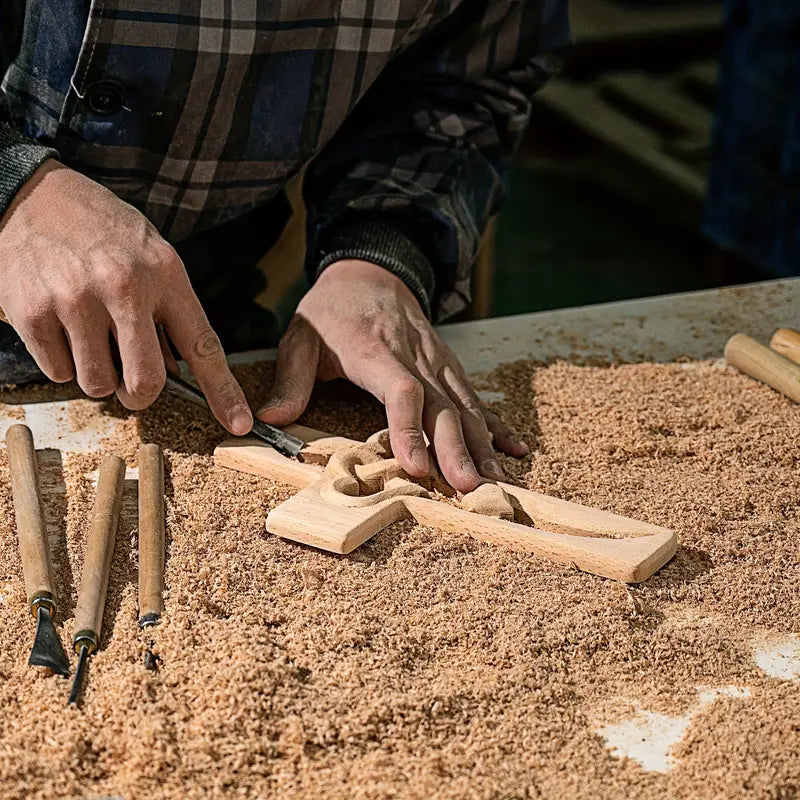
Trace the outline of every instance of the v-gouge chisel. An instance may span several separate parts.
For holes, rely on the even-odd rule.
[[[123,460],[116,456],[107,456],[101,464],[90,528],[87,540],[85,557],[74,622],[73,646],[79,660],[68,704],[77,704],[86,671],[88,659],[99,647],[105,603],[118,524],[126,469]]]
[[[164,488],[164,463],[162,449],[157,444],[145,444],[139,450],[138,460],[139,474],[138,506],[139,510],[139,625],[142,630],[158,624],[164,609],[163,600],[165,557],[165,511]],[[159,661],[150,646],[145,653],[145,668],[156,670]]]

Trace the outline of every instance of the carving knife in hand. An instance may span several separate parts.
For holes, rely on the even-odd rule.
[[[305,443],[300,439],[275,427],[255,419],[251,433],[284,455],[295,458],[300,452]],[[165,389],[172,394],[204,407],[208,408],[207,400],[200,390],[168,372]]]

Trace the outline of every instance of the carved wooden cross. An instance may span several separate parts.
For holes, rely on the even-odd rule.
[[[552,497],[505,483],[486,483],[457,502],[451,489],[435,471],[422,481],[410,478],[392,456],[385,430],[363,443],[296,425],[286,429],[307,443],[298,460],[288,458],[253,438],[228,440],[215,449],[215,464],[302,488],[299,492],[269,513],[266,525],[268,532],[334,553],[348,553],[391,524],[404,519],[449,532],[466,533],[479,540],[512,547],[606,577],[630,583],[642,582],[672,558],[677,548],[677,535],[668,529]],[[451,497],[434,498],[433,489]]]

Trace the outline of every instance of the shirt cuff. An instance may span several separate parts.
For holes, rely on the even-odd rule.
[[[23,185],[31,178],[34,173],[47,159],[59,157],[58,152],[50,147],[44,146],[24,136],[6,123],[0,123],[0,215],[4,214]]]
[[[356,259],[370,262],[382,267],[401,279],[416,297],[426,315],[430,318],[432,301],[435,289],[435,275],[430,261],[419,247],[399,229],[390,224],[376,221],[350,222],[334,231],[326,239],[319,251],[315,279],[330,265],[343,259]]]

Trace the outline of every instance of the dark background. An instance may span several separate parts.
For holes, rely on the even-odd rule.
[[[471,317],[494,316],[704,288],[778,277],[770,268],[709,242],[702,232],[708,174],[713,155],[712,128],[719,95],[719,66],[725,50],[726,35],[722,2],[637,0],[571,0],[571,17],[576,43],[564,71],[537,97],[532,123],[523,147],[510,172],[511,196],[498,218],[476,273],[476,298]]]

